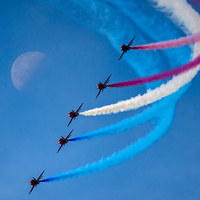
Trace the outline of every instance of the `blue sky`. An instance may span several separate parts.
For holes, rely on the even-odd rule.
[[[69,119],[67,114],[71,109],[75,109],[84,101],[83,110],[110,104],[146,91],[145,86],[132,87],[120,89],[108,88],[95,100],[97,92],[96,85],[99,81],[103,81],[112,73],[111,82],[124,81],[140,75],[146,75],[180,65],[188,60],[190,51],[187,47],[176,49],[172,51],[138,53],[131,52],[118,63],[119,53],[115,50],[118,43],[128,43],[132,36],[136,35],[136,43],[143,42],[158,41],[164,38],[185,35],[174,24],[161,13],[162,20],[148,19],[153,24],[151,28],[146,28],[145,21],[143,27],[137,20],[136,13],[130,18],[129,6],[120,7],[116,5],[108,4],[115,12],[119,14],[126,26],[116,30],[108,19],[103,28],[99,28],[104,20],[99,20],[92,15],[87,14],[87,20],[83,17],[87,12],[81,7],[72,10],[75,3],[71,0],[68,8],[61,10],[67,1],[62,1],[63,5],[52,1],[50,6],[41,1],[9,1],[1,3],[0,9],[1,21],[0,39],[1,49],[0,88],[1,92],[0,103],[1,116],[0,121],[1,140],[0,199],[55,199],[59,198],[78,199],[164,199],[199,199],[199,167],[200,163],[199,154],[199,113],[200,109],[198,101],[199,97],[199,74],[194,79],[190,87],[176,105],[174,119],[165,136],[149,148],[134,158],[123,163],[98,173],[63,181],[51,183],[42,183],[28,196],[30,188],[29,181],[33,176],[37,177],[45,169],[44,178],[74,169],[99,160],[102,156],[106,157],[134,142],[151,131],[155,125],[155,119],[123,133],[86,141],[69,143],[57,154],[58,145],[57,141],[61,135],[66,136],[73,129],[73,137],[101,128],[142,112],[144,108],[134,111],[105,116],[91,117],[80,116],[67,128]],[[17,57],[28,51],[39,51],[46,55],[43,65],[21,92],[17,91],[12,83],[10,75],[12,65]],[[146,1],[142,1],[140,13],[145,13],[149,7]],[[167,29],[159,32],[161,22],[170,30],[171,35],[167,34]],[[157,15],[158,11],[154,11],[151,16]],[[137,0],[134,6],[139,5]]]

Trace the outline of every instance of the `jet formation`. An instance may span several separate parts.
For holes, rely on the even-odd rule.
[[[83,102],[76,111],[70,110],[72,111],[68,113],[68,116],[71,118],[69,123],[68,123],[67,127],[71,124],[72,120],[79,116],[79,113],[83,105]],[[64,138],[62,135],[61,137],[58,141],[58,142],[60,145],[60,146],[57,152],[58,153],[65,144],[68,143],[70,137],[73,130],[66,136],[68,137]],[[96,97],[96,99],[105,88],[106,88],[112,74],[106,79],[107,80],[103,83],[99,82],[99,84],[97,84],[97,89],[98,87],[99,91]],[[40,180],[43,176],[44,170],[36,180],[33,176],[33,178],[34,179],[30,180],[30,185],[32,185],[32,187],[29,193],[30,196],[30,194],[34,188],[35,187],[41,182]],[[130,42],[128,45],[123,44],[120,48],[123,52],[120,57],[119,60],[121,59],[125,52],[126,53],[130,48],[130,46],[135,38],[135,36]]]

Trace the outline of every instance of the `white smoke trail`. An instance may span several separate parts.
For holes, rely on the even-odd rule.
[[[145,94],[137,96],[128,100],[118,102],[118,103],[106,106],[100,107],[102,108],[97,108],[80,113],[81,114],[87,116],[91,115],[95,116],[95,115],[115,113],[126,111],[138,108],[147,105],[163,98],[173,93],[178,91],[181,87],[190,82],[196,75],[200,67],[198,64],[198,67],[189,71],[188,72],[175,77],[171,80],[157,88],[153,90],[148,90]],[[154,2],[157,2],[160,7],[166,6],[167,8],[171,8],[174,14],[174,16],[178,17],[181,21],[184,21],[184,24],[192,34],[196,33],[200,31],[200,19],[198,13],[189,6],[185,0],[175,0],[177,1],[171,0],[166,1],[164,0],[154,0]],[[193,53],[193,59],[200,55],[200,42],[194,44]]]
[[[111,167],[133,157],[139,153],[143,151],[151,145],[157,140],[161,137],[162,137],[171,123],[172,117],[171,112],[172,114],[172,110],[168,110],[164,113],[160,112],[160,115],[164,115],[165,118],[160,118],[160,120],[159,124],[154,131],[145,137],[144,137],[139,140],[135,144],[131,145],[124,150],[114,154],[108,158],[102,159],[98,162],[81,167],[77,169],[60,174],[57,175],[46,179],[41,180],[41,182],[45,182],[62,180],[77,177],[91,173],[98,172],[103,170],[109,167]],[[174,111],[173,105],[168,109],[173,109]],[[180,19],[183,20],[185,19]]]
[[[156,2],[158,7],[161,8],[163,12],[170,13],[170,18],[178,24],[181,26],[181,25],[185,25],[183,26],[182,27],[185,32],[189,34],[189,30],[192,34],[198,33],[200,30],[200,19],[199,14],[185,1],[187,0],[175,0],[177,1],[171,0],[166,1],[164,0],[153,0],[151,1]],[[193,48],[192,59],[196,58],[199,54],[200,56],[200,43],[198,42],[196,43],[195,43]],[[198,72],[199,68],[196,68],[194,71]],[[180,21],[177,21],[177,16]],[[186,29],[183,27],[187,27],[187,29]],[[191,71],[187,72],[188,73]]]

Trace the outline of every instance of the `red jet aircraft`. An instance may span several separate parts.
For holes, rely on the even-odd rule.
[[[82,103],[79,108],[78,108],[76,112],[72,110],[72,111],[68,113],[68,116],[72,118],[71,119],[68,125],[67,126],[67,127],[71,124],[72,120],[76,118],[79,114],[78,112],[80,111],[83,104],[84,103]]]
[[[44,176],[42,176],[44,172],[44,170],[36,180],[33,176],[33,178],[34,179],[30,180],[30,185],[32,185],[32,187],[29,193],[29,196],[30,194],[34,188],[36,186],[40,183],[40,179]]]
[[[63,146],[64,145],[68,142],[68,138],[70,137],[72,132],[74,131],[72,130],[65,139],[62,135],[61,137],[58,141],[59,144],[61,145],[57,152],[58,153]]]
[[[120,46],[120,48],[123,52],[120,57],[119,60],[121,59],[125,52],[126,53],[129,49],[130,51],[130,45],[132,45],[132,43],[135,38],[135,36],[130,42],[128,45],[122,44],[124,45]]]
[[[97,98],[101,92],[102,91],[107,87],[107,83],[108,83],[110,78],[112,74],[111,74],[104,83],[104,84],[100,82],[99,83],[98,85],[97,83],[97,89],[98,87],[99,91],[96,97]]]

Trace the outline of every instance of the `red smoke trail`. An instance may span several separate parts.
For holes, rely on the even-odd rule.
[[[164,72],[163,72],[153,75],[145,77],[143,77],[136,79],[124,82],[117,83],[113,84],[107,85],[107,87],[121,87],[132,86],[140,84],[144,84],[149,83],[154,81],[163,80],[167,79],[173,76],[175,76],[179,74],[187,71],[195,67],[199,64],[200,64],[200,56],[198,56],[198,57],[184,65],[178,67],[173,69],[168,70]]]
[[[180,39],[176,39],[162,42],[152,43],[144,45],[140,45],[132,47],[130,47],[130,49],[143,50],[153,50],[169,48],[182,46],[200,41],[200,32],[197,33],[189,36],[178,38]]]

